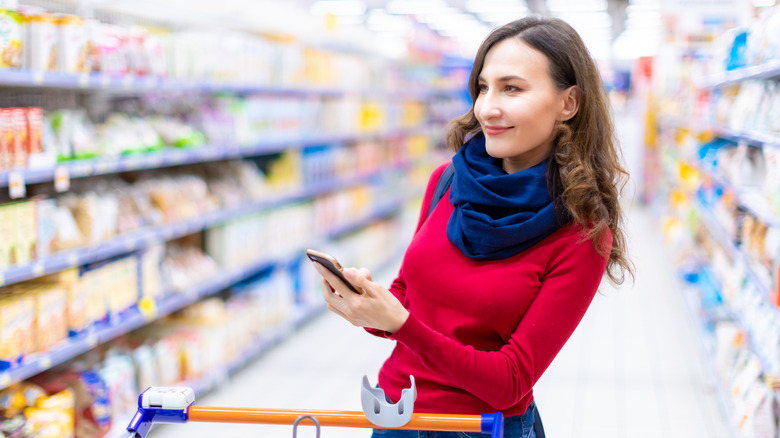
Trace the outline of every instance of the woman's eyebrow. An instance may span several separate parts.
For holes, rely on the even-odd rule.
[[[499,82],[507,82],[513,80],[527,81],[526,79],[520,76],[514,75],[507,75],[499,78],[498,79]],[[486,81],[483,76],[479,76],[478,79],[480,81]]]

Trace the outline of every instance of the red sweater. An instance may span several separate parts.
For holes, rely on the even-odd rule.
[[[507,416],[523,414],[533,399],[533,386],[577,327],[596,293],[608,260],[597,254],[590,239],[581,243],[578,231],[571,226],[560,229],[530,248],[512,257],[494,261],[476,261],[465,256],[447,239],[446,226],[453,209],[445,194],[430,216],[426,218],[436,184],[446,164],[433,171],[426,191],[416,232],[405,254],[398,277],[389,289],[411,313],[404,325],[393,334],[369,329],[374,334],[396,340],[398,344],[379,372],[379,384],[390,398],[397,401],[403,389],[410,386],[409,375],[414,375],[418,390],[415,412],[434,412],[460,414],[479,414],[501,411]]]

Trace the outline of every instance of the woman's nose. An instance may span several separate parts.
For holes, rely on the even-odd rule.
[[[479,114],[481,118],[486,119],[495,117],[501,114],[500,106],[498,100],[489,92],[484,94],[481,104]]]

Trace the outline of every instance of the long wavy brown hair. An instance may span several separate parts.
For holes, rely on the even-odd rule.
[[[559,212],[570,218],[574,223],[583,225],[583,240],[591,240],[597,252],[603,256],[609,256],[605,274],[613,284],[623,284],[626,272],[633,277],[633,266],[627,256],[626,237],[623,228],[623,217],[619,197],[627,181],[628,173],[620,164],[620,156],[607,94],[597,67],[581,38],[572,27],[560,19],[537,16],[530,16],[502,26],[492,31],[478,49],[467,88],[474,103],[479,93],[479,77],[487,54],[495,44],[509,38],[518,38],[546,56],[549,66],[549,73],[559,91],[575,85],[580,89],[579,107],[575,117],[556,125],[556,135],[550,159],[548,188]],[[447,146],[455,152],[472,136],[482,131],[472,105],[468,112],[450,123],[447,130]],[[607,229],[613,234],[611,248],[604,245]]]

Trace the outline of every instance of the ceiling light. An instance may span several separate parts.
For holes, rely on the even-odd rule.
[[[458,14],[453,14],[437,17],[428,23],[429,27],[439,30],[444,29],[462,28],[478,24],[472,15],[463,13]]]
[[[390,0],[386,5],[387,12],[391,14],[406,15],[418,15],[435,14],[441,11],[449,8],[448,4],[441,0]]]
[[[576,2],[573,2],[569,0],[547,0],[547,7],[552,13],[561,12],[588,11],[605,11],[608,9],[607,0],[580,0]]]
[[[468,0],[465,6],[468,11],[476,14],[485,13],[502,13],[514,15],[527,14],[529,10],[523,1],[515,0]]]
[[[404,34],[411,29],[411,24],[406,17],[402,16],[388,14],[382,10],[373,10],[369,15],[366,21],[366,25],[369,30],[380,33]]]
[[[557,17],[563,20],[578,30],[582,28],[610,28],[612,25],[612,20],[610,15],[606,12],[567,12],[556,14]]]
[[[512,14],[500,12],[486,13],[482,13],[478,14],[478,17],[481,21],[491,23],[498,24],[502,24],[507,23],[514,20],[522,18],[528,15],[529,11],[518,13],[512,13]]]
[[[315,15],[320,15],[333,14],[339,16],[359,16],[364,14],[366,10],[366,4],[360,0],[317,0],[311,7],[310,12]]]

